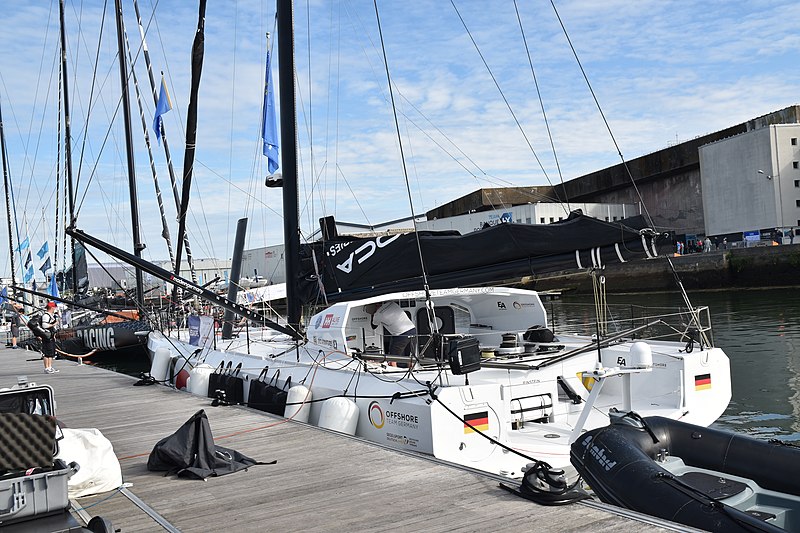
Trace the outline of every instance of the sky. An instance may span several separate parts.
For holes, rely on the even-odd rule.
[[[619,153],[630,159],[799,103],[800,4],[787,0],[632,1],[554,0],[558,15],[549,1],[475,0],[378,1],[378,16],[368,0],[294,1],[301,223],[303,236],[311,235],[323,215],[359,224],[375,224],[424,212],[480,188],[555,184],[620,162]],[[267,169],[260,138],[267,32],[274,32],[274,3],[251,0],[209,1],[205,22],[205,56],[200,87],[196,154],[187,227],[194,257],[230,258],[238,218],[248,217],[247,249],[282,243],[281,191],[263,187]],[[46,240],[59,268],[65,263],[55,220],[64,215],[64,186],[57,197],[59,37],[57,0],[5,1],[0,26],[0,96],[13,196],[12,236],[15,246],[28,235],[35,253]],[[127,250],[132,250],[130,206],[113,4],[98,0],[64,0],[77,228]],[[185,0],[139,0],[156,81],[163,70],[174,107],[163,119],[175,171],[180,183],[183,169],[192,41],[197,25],[197,3]],[[131,118],[144,258],[152,260],[168,259],[141,120],[131,79]],[[152,124],[154,105],[131,0],[125,0],[123,10],[147,124]],[[178,226],[165,155],[148,129],[173,246]],[[10,277],[7,215],[0,214],[0,276]],[[389,94],[384,54],[393,87]]]

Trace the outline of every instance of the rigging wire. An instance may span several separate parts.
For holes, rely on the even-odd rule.
[[[521,133],[524,139],[549,185],[553,188],[553,184],[542,162],[533,147],[518,118],[495,76],[488,64],[484,56],[456,5],[454,0],[450,0],[451,4],[464,28],[474,47],[500,94],[513,119]],[[563,203],[554,187],[553,192],[556,196],[563,207]]]
[[[97,46],[93,68],[89,98],[89,106],[86,115],[85,126],[85,130],[82,135],[83,139],[79,157],[79,161],[75,185],[75,189],[78,190],[80,186],[80,180],[82,167],[85,153],[86,143],[88,139],[88,131],[92,108],[92,103],[97,79],[97,75],[101,46],[104,32],[107,9],[108,1],[104,1],[103,12],[101,18],[100,32],[98,37]],[[67,139],[66,142],[72,142],[72,139]]]
[[[61,112],[62,106],[62,94],[61,65],[59,62],[58,101],[57,137],[56,176],[55,223],[54,262],[53,266],[54,274],[58,272],[59,256],[59,246],[60,238],[59,229],[61,221],[59,215],[60,207],[61,175],[62,144],[60,140],[62,137],[62,116]],[[64,265],[66,265],[66,233],[64,236]],[[65,203],[65,214],[66,212],[66,201]]]
[[[541,109],[548,137],[562,188],[564,188],[564,180],[557,154],[552,133],[550,127],[541,92],[536,75],[530,51],[518,7],[517,0],[514,0],[514,7],[522,39],[525,47],[526,53]],[[567,206],[567,210],[571,211],[569,204],[569,198],[564,189],[565,199]]]
[[[133,58],[127,32],[123,24],[123,33],[128,59],[130,66],[130,75],[132,78],[141,124],[143,137],[148,157],[151,173],[153,180],[154,190],[159,211],[162,230],[161,235],[165,242],[169,256],[170,264],[174,269],[174,255],[160,186],[151,144],[147,121],[145,117],[141,91],[135,71]]]
[[[394,89],[397,95],[421,117],[432,128],[459,153],[462,158],[467,160],[477,171],[482,177],[477,175],[430,133],[401,109],[399,111],[403,118],[414,126],[434,144],[438,147],[452,160],[474,178],[479,187],[484,187],[482,181],[499,187],[514,185],[509,181],[489,174],[463,150],[440,128],[429,119],[426,114],[404,95],[396,85]],[[348,11],[349,19],[357,21],[359,26],[353,25],[353,33],[364,34],[372,47],[379,54],[378,48],[371,38],[369,33],[364,29],[364,25],[357,13]],[[550,202],[554,199],[539,193],[519,190],[520,194],[529,198],[534,201],[545,201]],[[366,50],[362,46],[362,51],[366,61],[376,78],[379,78],[374,64]],[[377,85],[384,100],[388,103],[390,99],[386,95],[382,85]]]
[[[312,77],[310,73],[312,70],[312,57],[311,53],[312,43],[312,35],[310,23],[311,19],[310,2],[306,2],[306,24],[307,40],[308,44],[307,49],[307,56],[309,75],[307,78],[308,86],[308,107],[309,111],[307,120],[308,122],[308,136],[310,175],[313,176],[316,174],[315,163],[314,137],[313,120],[314,115],[311,111],[313,107]],[[310,217],[313,221],[314,216],[314,205],[311,201]],[[316,178],[312,183],[311,195],[313,198],[314,192],[314,186],[317,182]]]
[[[408,200],[412,216],[412,222],[414,229],[415,241],[420,262],[421,271],[426,303],[426,307],[431,333],[439,330],[434,315],[428,280],[416,219],[414,216],[414,209],[405,156],[404,155],[402,139],[392,86],[392,82],[389,70],[377,0],[373,0],[377,26],[380,38],[381,48],[395,126],[396,131]]]
[[[228,155],[228,175],[233,175],[233,155],[234,133],[234,113],[236,98],[236,78],[237,56],[238,32],[238,13],[239,3],[238,0],[234,2],[233,23],[233,51],[231,64],[230,89],[231,94],[230,103],[230,119]],[[226,219],[226,225],[230,227],[231,207],[231,196],[229,187],[227,200]],[[231,232],[225,232],[225,250],[231,250],[230,244]],[[249,199],[245,206],[245,213],[247,213]]]
[[[642,206],[647,220],[651,227],[655,230],[655,224],[644,201],[641,193],[631,172],[628,164],[622,153],[618,143],[609,124],[581,62],[574,47],[561,17],[555,5],[554,0],[549,0],[552,7],[582,74],[612,141],[622,162],[623,167]],[[700,333],[707,345],[712,346],[703,330],[698,312],[692,304],[678,273],[675,268],[669,256],[665,255],[666,261],[669,266],[684,301]]]

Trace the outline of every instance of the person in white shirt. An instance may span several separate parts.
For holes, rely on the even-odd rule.
[[[411,340],[417,333],[414,324],[396,302],[383,302],[376,304],[376,308],[372,313],[372,326],[375,330],[379,325],[383,325],[392,337],[388,353],[391,355],[410,355],[411,351]]]
[[[41,323],[42,329],[48,333],[47,337],[40,337],[41,345],[41,349],[44,361],[45,373],[51,374],[59,371],[53,368],[52,363],[56,352],[55,335],[55,331],[57,323],[57,319],[54,315],[56,308],[56,303],[51,301],[47,303],[45,311],[41,317]]]

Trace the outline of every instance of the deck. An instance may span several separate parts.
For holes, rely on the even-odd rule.
[[[172,530],[191,531],[416,531],[663,531],[658,521],[638,518],[634,513],[616,514],[597,502],[558,507],[542,507],[501,490],[496,479],[302,424],[290,422],[244,407],[211,407],[209,400],[160,386],[133,387],[134,378],[91,366],[57,359],[58,374],[45,375],[37,352],[0,348],[0,387],[12,386],[22,374],[30,381],[54,387],[58,419],[72,428],[97,428],[112,442],[129,489],[77,500],[77,505],[93,516],[102,515],[123,532]],[[203,482],[166,477],[146,470],[147,457],[156,442],[173,432],[198,409],[205,409],[217,443],[237,450],[260,461],[277,460],[277,464],[256,466],[241,472]],[[163,526],[133,502],[137,498],[164,520]]]

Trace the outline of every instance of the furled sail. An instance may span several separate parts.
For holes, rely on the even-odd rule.
[[[573,211],[566,220],[546,225],[499,224],[463,236],[454,231],[440,232],[426,231],[418,233],[430,289],[489,284],[510,279],[556,271],[584,269],[655,256],[657,234],[633,218],[621,222],[606,222]],[[328,239],[305,246],[303,250],[303,267],[300,276],[304,302],[321,301],[319,278],[329,301],[344,300],[401,291],[422,289],[421,266],[414,233],[361,238],[328,235]]]

